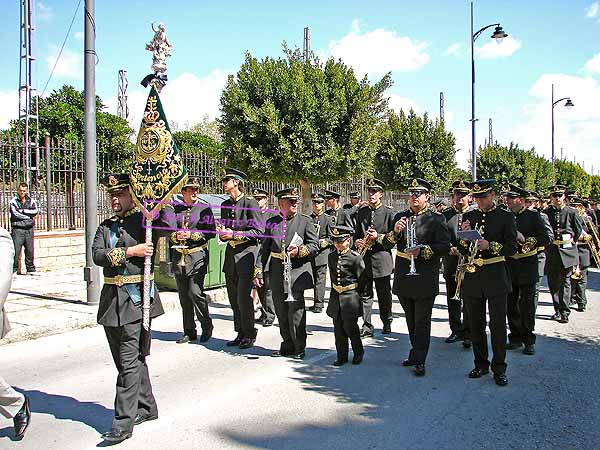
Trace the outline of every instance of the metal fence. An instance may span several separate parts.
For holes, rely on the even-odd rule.
[[[46,143],[32,159],[36,165],[27,171],[20,162],[24,151],[22,143],[14,141],[0,142],[0,226],[10,229],[9,204],[16,194],[18,184],[24,180],[30,180],[29,188],[31,197],[38,203],[39,213],[35,222],[36,230],[71,230],[84,228],[84,155],[82,143],[46,139]],[[203,193],[222,193],[221,177],[224,161],[210,158],[203,154],[182,152],[182,158],[190,176],[199,177]],[[97,148],[98,182],[110,171],[120,168],[123,170],[130,165],[131,154],[109,153]],[[359,179],[351,181],[311,185],[311,190],[318,191],[329,189],[340,193],[343,201],[347,200],[349,192],[358,191],[366,198],[365,179]],[[385,195],[385,203],[398,211],[406,207],[406,195],[400,192],[388,191]],[[98,219],[102,220],[111,214],[110,205],[103,189],[97,191],[98,201]],[[265,189],[272,194],[290,185],[266,181],[248,182],[248,189],[258,188]]]

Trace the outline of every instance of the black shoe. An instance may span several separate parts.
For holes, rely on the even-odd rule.
[[[264,319],[262,323],[263,328],[264,327],[268,327],[273,326],[274,320]]]
[[[383,327],[382,334],[391,334],[391,323],[384,323]]]
[[[534,344],[526,344],[523,350],[523,353],[527,355],[534,355],[535,353],[535,348]]]
[[[476,368],[469,372],[468,377],[473,379],[480,378],[483,376],[488,374],[489,373],[489,369],[480,369]]]
[[[131,437],[132,433],[117,428],[103,434],[102,433],[102,437],[105,441],[113,443],[119,443]]]
[[[452,334],[445,339],[445,343],[453,343],[462,339],[461,336],[455,333],[450,333]]]
[[[29,399],[25,394],[24,399],[24,404],[18,412],[13,419],[15,435],[15,440],[20,440],[23,438],[26,431],[29,425],[31,419],[31,415],[29,403]]]
[[[560,319],[558,321],[559,323],[563,323],[564,324],[569,322],[569,320],[568,315],[564,314],[561,314]]]
[[[554,320],[559,321],[561,318],[561,314],[558,312],[557,312],[549,318],[551,319],[549,320]]]
[[[291,357],[295,360],[303,360],[305,357],[305,351],[301,351],[301,352],[295,354]]]
[[[279,350],[272,352],[270,356],[273,357],[290,357],[294,355],[290,353],[286,353]]]
[[[195,340],[195,338],[192,339],[191,337],[187,335],[183,335],[183,336],[175,342],[178,344],[182,344],[192,342],[190,341]]]
[[[355,353],[353,357],[352,362],[353,365],[360,365],[364,357],[364,350],[363,352],[357,353]]]
[[[339,358],[339,357],[333,362],[333,366],[339,367],[343,365],[348,362],[348,358]]]
[[[508,383],[508,379],[506,375],[504,374],[495,374],[494,377],[495,383],[499,386],[506,386]]]
[[[586,310],[586,306],[582,305],[579,305],[577,309],[577,311],[581,312],[585,312]]]
[[[238,346],[239,349],[248,349],[253,347],[254,345],[255,339],[249,338],[242,338]]]
[[[410,359],[406,359],[402,361],[402,365],[405,367],[408,367],[417,365],[417,363],[410,360]]]
[[[362,331],[361,329],[360,337],[364,338],[367,337],[373,337],[374,335],[373,331],[372,330],[364,329]]]
[[[507,350],[511,350],[520,349],[523,345],[523,343],[521,342],[509,342],[505,345],[505,349]]]
[[[323,309],[323,308],[318,306],[314,306],[310,308],[310,311],[314,313],[322,313]]]
[[[158,416],[154,414],[137,414],[134,419],[134,425],[138,425],[147,421],[150,421],[158,419]]]
[[[198,341],[203,343],[208,341],[212,337],[212,333],[214,328],[212,325],[211,327],[204,330],[203,330],[201,335]]]
[[[414,372],[415,376],[419,376],[420,377],[425,376],[426,373],[425,364],[416,364],[414,370]]]
[[[238,335],[235,339],[226,343],[226,346],[230,347],[239,346],[242,340],[242,336],[240,335]]]
[[[470,338],[464,338],[462,343],[463,347],[467,349],[471,348],[472,342]]]

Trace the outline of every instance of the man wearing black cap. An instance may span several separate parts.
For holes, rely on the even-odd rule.
[[[336,250],[328,255],[328,262],[332,286],[327,313],[333,320],[337,357],[333,364],[335,366],[341,366],[347,362],[349,350],[348,339],[353,349],[353,358],[352,363],[356,365],[361,363],[364,355],[364,349],[361,339],[358,324],[358,319],[361,315],[361,301],[358,291],[359,280],[365,267],[362,257],[356,252],[350,249],[353,228],[346,226],[335,226],[332,231],[332,240]]]
[[[251,348],[255,342],[257,331],[254,327],[254,310],[252,298],[252,276],[258,252],[258,240],[263,234],[258,203],[251,197],[245,195],[243,191],[246,175],[243,171],[231,168],[226,168],[226,172],[222,179],[224,192],[231,197],[222,203],[221,212],[221,222],[217,227],[219,238],[227,244],[223,266],[223,270],[225,274],[228,297],[233,311],[234,319],[234,328],[237,333],[236,338],[226,343],[229,347],[237,346],[241,349]]]
[[[571,295],[572,303],[577,305],[579,312],[584,312],[587,307],[587,297],[586,292],[587,288],[588,270],[592,263],[592,254],[591,245],[598,245],[594,241],[594,234],[592,230],[595,225],[591,218],[587,213],[587,208],[589,204],[584,200],[577,197],[571,198],[571,206],[576,209],[582,222],[582,232],[576,243],[578,254],[579,263],[571,277]]]
[[[551,318],[561,323],[568,323],[570,312],[569,302],[571,297],[571,285],[570,278],[574,269],[578,264],[578,256],[576,243],[582,232],[582,222],[576,210],[565,204],[565,197],[566,187],[562,185],[551,186],[551,205],[543,211],[548,217],[554,233],[554,239],[546,249],[546,269],[549,289],[552,297],[555,313]]]
[[[333,225],[333,217],[324,213],[324,206],[325,198],[319,193],[314,193],[311,195],[312,205],[312,212],[310,216],[318,233],[319,245],[318,251],[314,256],[311,261],[314,283],[314,305],[308,309],[315,313],[321,313],[324,306],[327,266],[328,256],[331,249],[331,228]]]
[[[129,187],[129,174],[110,175],[102,181],[110,196],[112,209],[115,215],[101,223],[96,232],[92,247],[93,260],[96,265],[103,267],[104,280],[98,310],[98,323],[103,325],[114,361],[119,373],[117,380],[114,417],[111,430],[101,436],[108,442],[117,443],[131,437],[134,425],[158,418],[158,412],[145,359],[146,354],[141,345],[142,323],[142,313],[141,308],[143,283],[144,257],[153,255],[158,233],[153,233],[154,243],[146,244],[142,213],[134,209],[134,203]],[[154,318],[164,313],[156,286],[151,282],[151,302],[150,317]]]
[[[344,204],[343,208],[346,212],[348,216],[349,224],[354,229],[356,225],[356,217],[357,213],[361,206],[361,195],[359,191],[355,191],[348,194],[350,199],[350,203]]]
[[[517,253],[517,233],[515,217],[511,212],[495,206],[495,179],[485,179],[472,182],[471,193],[477,204],[478,208],[463,215],[462,231],[478,229],[481,238],[475,241],[460,239],[458,248],[467,258],[465,265],[466,270],[462,284],[463,298],[468,309],[475,362],[475,368],[468,374],[469,378],[480,378],[489,372],[490,365],[486,332],[486,303],[488,304],[490,320],[489,324],[491,337],[493,355],[491,366],[496,384],[503,387],[509,383],[506,374],[506,324],[507,296],[511,291],[511,281],[506,258]]]
[[[333,225],[347,225],[350,220],[348,215],[347,210],[341,207],[339,200],[341,196],[339,193],[331,190],[325,190],[324,195],[326,202],[326,207],[328,208],[325,213],[333,217]]]
[[[403,361],[404,366],[415,366],[414,375],[425,376],[425,364],[430,342],[432,309],[439,290],[439,273],[442,256],[448,253],[450,246],[450,236],[444,216],[429,209],[430,191],[432,187],[428,181],[415,177],[409,184],[408,189],[410,193],[409,208],[396,214],[394,218],[395,228],[385,236],[386,245],[397,246],[393,291],[397,295],[404,310],[410,338],[411,348],[408,358]]]
[[[449,253],[443,256],[443,274],[446,284],[446,291],[449,322],[451,333],[445,341],[447,343],[453,343],[462,339],[464,348],[470,348],[471,344],[468,316],[468,312],[462,301],[459,292],[457,296],[457,282],[456,278],[460,254],[457,248],[458,244],[457,232],[461,230],[463,214],[469,210],[471,199],[469,183],[462,180],[455,180],[449,193],[452,193],[452,207],[447,209],[442,213],[445,217],[450,234],[451,242],[451,247]],[[461,321],[461,311],[463,316]]]
[[[194,313],[200,323],[202,331],[200,342],[207,342],[212,337],[213,325],[209,314],[208,297],[204,291],[204,280],[207,272],[209,261],[209,254],[208,250],[209,240],[215,237],[215,226],[213,213],[209,205],[198,200],[198,192],[200,186],[198,178],[189,178],[187,183],[183,186],[181,198],[164,207],[161,213],[164,222],[173,230],[170,235],[171,257],[171,270],[174,274],[181,304],[183,320],[183,336],[175,342],[181,344],[196,340],[197,334]]]
[[[359,290],[363,306],[363,325],[360,336],[371,337],[374,333],[374,327],[371,320],[373,300],[374,300],[373,283],[376,289],[380,315],[383,325],[383,334],[391,334],[392,312],[392,299],[390,277],[393,270],[393,260],[390,249],[384,247],[383,242],[387,233],[394,229],[394,211],[382,203],[385,186],[383,181],[373,178],[366,180],[368,196],[368,205],[362,207],[358,210],[354,236],[357,250],[363,257],[365,264],[365,268],[359,284]]]
[[[523,354],[531,355],[535,354],[535,316],[537,305],[535,301],[535,294],[536,286],[539,280],[538,261],[538,248],[546,246],[550,240],[540,213],[526,208],[525,205],[529,192],[513,184],[509,184],[505,194],[507,205],[516,217],[518,252],[508,257],[508,265],[511,277],[512,290],[507,299],[507,313],[510,332],[508,336],[507,349],[517,349],[524,345]]]
[[[305,358],[306,338],[306,316],[304,290],[314,287],[311,265],[311,260],[319,248],[317,232],[310,216],[298,214],[298,204],[299,193],[295,187],[277,191],[278,205],[284,216],[276,216],[268,220],[265,229],[265,236],[261,244],[260,254],[270,253],[270,282],[282,340],[279,351],[273,352],[273,356],[285,356],[301,359]],[[256,266],[254,283],[259,287],[262,283],[262,258],[258,258]]]

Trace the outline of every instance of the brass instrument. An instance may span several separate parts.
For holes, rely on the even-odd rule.
[[[189,229],[189,224],[191,212],[191,208],[187,208],[185,212],[182,224],[181,231],[185,231]],[[186,244],[187,239],[179,239],[179,245],[173,246],[171,248],[177,249],[186,250],[190,247]],[[177,265],[180,267],[185,267],[186,263],[185,262],[186,251],[182,251],[180,260]]]
[[[590,248],[593,257],[596,264],[596,267],[600,269],[600,240],[596,231],[594,224],[590,218],[586,215],[584,215],[584,224],[587,218],[588,228],[592,231],[588,236],[587,242]]]
[[[407,246],[405,251],[409,249],[417,246],[416,229],[416,217],[411,215],[408,219],[406,230],[406,234]],[[413,254],[411,256],[411,262],[410,271],[406,274],[411,276],[420,275],[417,273]]]
[[[461,255],[455,276],[457,284],[455,294],[452,300],[461,301],[461,292],[462,282],[464,278],[465,273],[474,273],[477,267],[474,261],[478,252],[477,241],[472,241],[469,247],[469,256]],[[481,233],[483,230],[483,225],[480,226],[476,225],[474,229]]]
[[[583,277],[582,270],[580,265],[577,265],[570,278],[574,280],[581,280]]]
[[[369,236],[367,233],[371,231],[375,231],[375,230],[373,222],[373,212],[374,212],[371,208],[370,215],[370,224],[366,234],[365,232],[365,234],[364,241],[359,253],[363,257],[366,255],[367,251],[371,249],[372,246],[375,241],[375,239]]]

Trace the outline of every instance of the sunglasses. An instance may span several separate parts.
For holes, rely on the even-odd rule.
[[[563,193],[553,193],[552,192],[551,197],[556,198],[562,197],[565,194]]]
[[[411,197],[418,197],[422,195],[428,193],[425,191],[411,191],[410,194]]]

